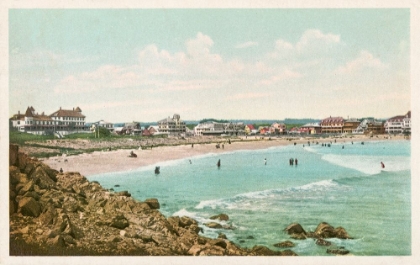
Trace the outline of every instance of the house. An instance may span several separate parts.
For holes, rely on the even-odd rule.
[[[244,130],[245,134],[248,135],[253,134],[253,132],[257,132],[256,131],[253,125],[251,124],[247,124],[249,125],[245,125]]]
[[[359,119],[352,118],[345,120],[343,126],[343,133],[353,133],[353,131],[357,129],[361,122],[361,121],[357,120]]]
[[[102,120],[98,121],[91,124],[96,124],[94,125],[99,126],[107,129],[112,133],[113,133],[115,128],[114,129],[114,124],[109,122],[103,121],[105,120]]]
[[[262,135],[266,135],[271,134],[271,131],[269,127],[265,126],[260,126],[258,129],[259,133]]]
[[[226,123],[222,123],[211,121],[209,122],[207,122],[201,123],[194,127],[194,134],[195,136],[212,135],[221,135],[227,133],[227,128]]]
[[[151,135],[157,134],[159,133],[158,126],[150,126],[146,129],[150,132]]]
[[[344,119],[341,117],[330,117],[324,119],[320,122],[321,128],[321,132],[324,133],[343,133]]]
[[[384,134],[385,132],[384,123],[380,121],[378,121],[372,120],[374,121],[369,121],[367,124],[366,130],[365,130],[364,134],[371,134],[369,135],[376,134]]]
[[[89,132],[85,126],[85,117],[82,113],[82,110],[78,107],[74,108],[71,110],[66,110],[61,108],[52,114],[47,116],[43,112],[39,115],[32,106],[27,108],[25,114],[15,114],[10,120],[11,126],[21,132],[25,132],[33,134],[40,134],[42,135],[55,133],[56,135],[61,136],[73,133],[82,132]]]
[[[273,123],[270,127],[271,134],[285,134],[286,132],[286,125],[284,123],[280,123],[274,122],[276,123]]]
[[[180,115],[178,114],[174,114],[172,118],[169,117],[161,120],[157,122],[158,124],[158,128],[159,132],[163,134],[174,135],[178,135],[185,134],[186,130],[186,126],[185,122],[180,119]]]

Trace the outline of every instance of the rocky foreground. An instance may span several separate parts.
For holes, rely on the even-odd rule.
[[[9,167],[10,181],[9,191],[10,219],[10,255],[157,255],[161,256],[176,255],[235,255],[239,256],[270,255],[296,255],[292,250],[275,251],[263,246],[256,246],[251,249],[242,249],[224,237],[213,239],[204,237],[199,234],[201,229],[196,221],[188,217],[173,217],[165,218],[159,211],[159,200],[151,198],[143,202],[133,199],[128,192],[115,193],[102,188],[98,182],[90,182],[78,173],[72,172],[61,173],[19,151],[18,145],[10,145]]]

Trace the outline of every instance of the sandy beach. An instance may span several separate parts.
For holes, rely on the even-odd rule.
[[[131,150],[124,149],[109,151],[101,151],[73,156],[62,155],[42,160],[51,167],[57,170],[63,169],[64,172],[80,172],[82,175],[87,176],[111,172],[118,172],[135,170],[141,167],[156,164],[161,162],[186,158],[211,153],[220,154],[240,150],[250,150],[265,149],[270,147],[286,145],[295,143],[302,146],[310,141],[311,143],[318,142],[331,142],[335,144],[354,141],[364,141],[385,140],[384,136],[375,137],[371,138],[366,136],[353,136],[353,138],[334,138],[315,139],[310,137],[293,139],[291,141],[284,138],[260,139],[256,140],[252,137],[238,141],[233,141],[232,144],[225,143],[223,148],[216,148],[216,143],[208,144],[194,144],[194,148],[190,145],[168,146],[162,146],[151,149],[141,150],[132,150],[138,156],[134,158],[129,157]],[[393,137],[392,140],[400,140],[404,137]]]

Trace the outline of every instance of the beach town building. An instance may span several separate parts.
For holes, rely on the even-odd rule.
[[[321,132],[321,127],[320,123],[308,123],[302,126],[298,129],[299,133],[314,134],[320,134]]]
[[[114,131],[114,125],[113,123],[102,120],[98,121],[91,124],[95,124],[97,126],[102,127],[108,129],[112,134]]]
[[[286,125],[284,123],[280,123],[274,122],[276,123],[273,123],[270,127],[271,134],[285,134],[286,132]]]
[[[361,122],[361,121],[357,120],[359,119],[354,118],[350,118],[350,119],[345,120],[343,126],[343,133],[353,133],[353,131],[357,129]]]
[[[194,127],[194,135],[196,136],[217,135],[224,135],[222,134],[230,135],[234,135],[243,134],[245,131],[245,127],[246,127],[242,122],[232,123],[234,122],[223,123],[211,121],[207,122],[201,123]]]
[[[271,132],[270,127],[266,126],[260,126],[258,129],[258,130],[261,136],[262,135],[266,135],[271,134]]]
[[[403,120],[403,133],[407,133],[411,134],[411,111],[408,111]]]
[[[158,124],[158,128],[159,132],[163,134],[167,134],[171,136],[182,135],[180,134],[185,134],[186,130],[186,123],[180,119],[180,115],[178,114],[174,114],[172,118],[170,117],[161,120],[157,122]]]
[[[44,112],[38,114],[32,106],[27,108],[25,114],[16,114],[10,119],[12,128],[14,128],[21,132],[43,135],[50,134],[55,134],[60,137],[70,134],[80,132],[90,132],[85,126],[85,117],[82,113],[82,110],[78,107],[72,109],[74,110],[66,110],[61,108],[50,115],[45,115]]]
[[[254,126],[255,125],[249,124],[247,125],[245,125],[244,129],[244,133],[247,135],[256,134],[257,132],[257,131]]]
[[[385,133],[384,122],[380,121],[379,121],[374,120],[367,123],[367,127],[365,133],[363,134],[371,134],[369,135],[378,134],[383,134]]]
[[[324,119],[320,122],[321,128],[321,132],[324,133],[343,133],[344,119],[341,117],[330,117]]]
[[[402,133],[405,131],[410,131],[411,133],[411,111],[407,111],[409,112],[405,115],[401,115],[395,116],[387,120],[384,125],[385,129],[385,133],[391,134],[395,134]]]

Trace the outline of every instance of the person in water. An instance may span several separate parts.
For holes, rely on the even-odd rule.
[[[267,163],[267,159],[265,157],[264,162],[265,166]]]
[[[220,158],[217,163],[217,164],[218,169],[221,165],[221,163]]]
[[[298,165],[298,161],[296,157],[295,159],[295,165],[297,166]]]
[[[383,162],[381,162],[381,168],[385,168],[385,166]]]

